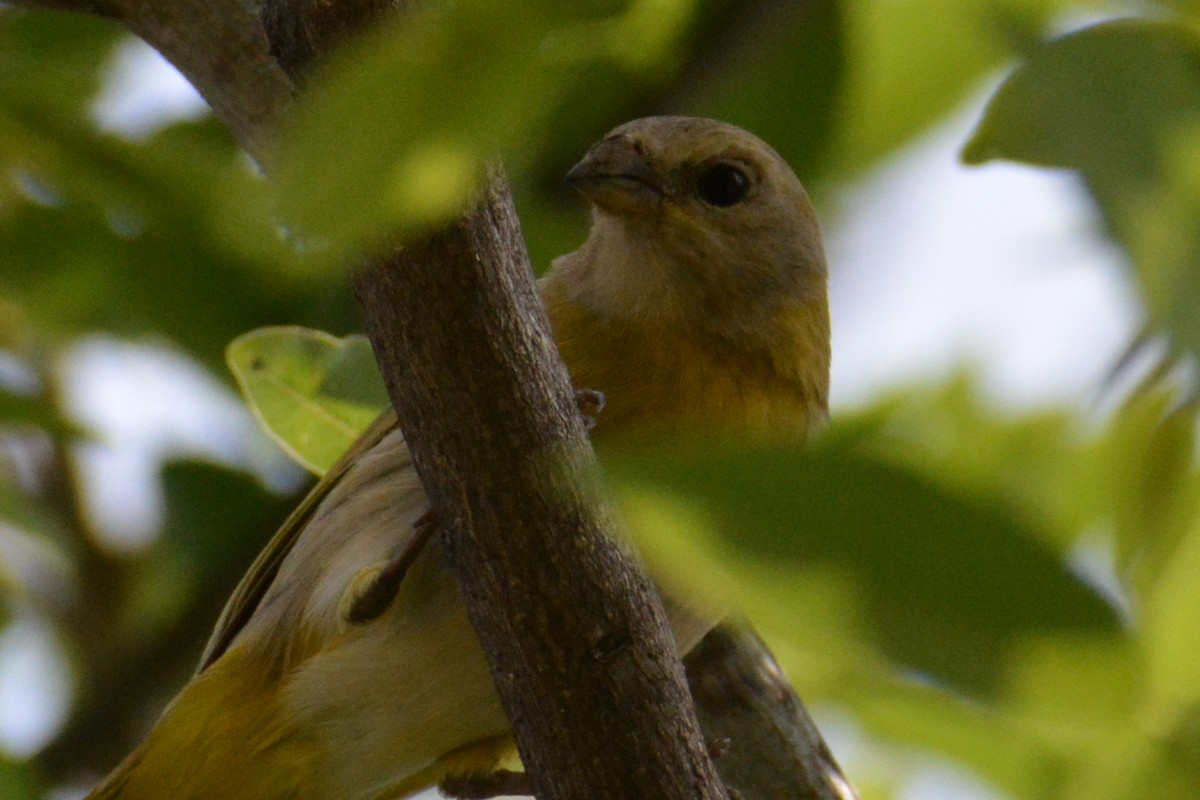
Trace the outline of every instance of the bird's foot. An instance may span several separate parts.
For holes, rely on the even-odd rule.
[[[436,515],[428,509],[414,524],[412,537],[400,553],[386,562],[363,569],[354,576],[342,598],[340,605],[342,618],[353,624],[363,624],[378,618],[387,608],[398,592],[405,576],[437,527]]]
[[[603,410],[607,399],[605,394],[597,390],[587,389],[575,389],[574,395],[577,407],[582,415],[586,430],[592,430],[596,423],[596,415]]]
[[[505,795],[533,796],[527,773],[523,772],[500,769],[486,774],[462,775],[447,775],[439,785],[439,789],[446,797],[461,800],[483,800]]]

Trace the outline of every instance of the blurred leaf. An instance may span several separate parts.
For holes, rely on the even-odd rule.
[[[222,602],[233,589],[241,574],[294,504],[294,499],[271,495],[249,475],[201,461],[174,461],[164,467],[162,477],[166,511],[161,536],[138,563],[138,571],[128,588],[120,628],[112,632],[125,643],[113,652],[139,652],[146,642],[157,642],[163,631],[183,623],[195,629],[196,656],[216,612],[212,601]],[[203,609],[205,614],[195,614],[197,608]]]
[[[1200,474],[1194,468],[1197,423],[1195,409],[1188,406],[1176,407],[1178,401],[1169,389],[1161,388],[1141,394],[1128,402],[1114,418],[1108,431],[1096,450],[1096,465],[1105,470],[1103,490],[1110,503],[1116,536],[1115,556],[1119,570],[1139,597],[1151,591],[1179,542],[1200,519]]]
[[[115,233],[101,216],[77,207],[54,209],[28,205],[6,217],[0,214],[0,290],[16,299],[46,334],[68,336],[100,329],[130,336],[167,334],[210,367],[217,363],[228,339],[270,317],[294,317],[300,313],[299,297],[286,290],[270,291],[268,284],[240,266],[190,247],[183,231],[145,231],[139,236],[126,238]]]
[[[1117,189],[1127,189],[1155,180],[1164,169],[1163,147],[1180,129],[1189,127],[1200,115],[1200,42],[1192,29],[1170,22],[1123,20],[1096,25],[1052,41],[1039,48],[1001,85],[963,154],[970,164],[1000,157],[1081,170],[1091,182]]]
[[[481,174],[483,160],[504,156],[509,169],[519,172],[550,135],[552,114],[577,78],[595,63],[618,63],[628,78],[651,82],[660,70],[669,74],[677,38],[691,20],[695,0],[633,0],[614,13],[614,4],[575,3],[545,4],[524,0],[469,0],[459,3],[420,7],[361,43],[322,73],[323,80],[313,86],[288,140],[278,189],[283,209],[326,262],[339,260],[355,245],[384,231],[409,233],[435,224],[460,208]]]
[[[6,520],[30,533],[47,538],[49,534],[57,534],[60,529],[60,522],[51,508],[40,498],[33,496],[7,481],[8,474],[0,473],[0,520]]]
[[[846,680],[838,694],[838,699],[849,703],[857,716],[877,735],[942,754],[970,767],[1016,798],[1037,798],[1044,791],[1048,772],[1059,766],[1066,754],[1059,753],[1031,726],[1018,717],[931,686],[895,678],[869,680]]]
[[[70,562],[71,544],[66,537],[61,510],[51,505],[47,497],[25,490],[17,480],[12,480],[4,460],[0,460],[0,600],[6,595],[20,597],[26,601],[32,601],[34,607],[57,607],[70,595],[74,564]],[[29,444],[15,436],[13,441],[0,441],[6,448],[18,449]]]
[[[1192,530],[1176,546],[1145,602],[1143,620],[1143,640],[1147,653],[1155,717],[1170,719],[1173,708],[1200,707],[1200,612],[1200,579],[1200,520],[1193,520]]]
[[[114,47],[126,34],[109,22],[84,14],[49,14],[5,7],[0,9],[0,94],[15,94],[55,106],[64,115],[80,118],[89,111],[89,104],[101,85],[102,72],[96,67],[106,62]]]
[[[201,583],[218,575],[239,576],[294,504],[292,498],[278,496],[269,492],[252,477],[244,473],[201,461],[183,460],[169,462],[163,467],[162,477],[166,509],[160,545],[190,562],[190,571]]]
[[[37,427],[56,437],[67,438],[76,438],[85,434],[74,422],[63,417],[61,410],[41,397],[10,391],[0,386],[0,426],[13,425],[28,425]]]
[[[1200,1],[1196,0],[1163,0],[1165,4],[1174,8],[1182,12],[1194,14],[1200,14]]]
[[[802,688],[845,704],[878,736],[932,749],[974,769],[1017,797],[1039,797],[1137,719],[1142,682],[1135,648],[1113,610],[1063,566],[1079,537],[1110,510],[1093,474],[1096,439],[1063,414],[1007,417],[983,408],[961,380],[940,391],[915,391],[886,401],[873,411],[844,418],[809,453],[650,453],[608,457],[623,510],[657,579],[717,611],[735,603],[755,621]]]
[[[1193,407],[1182,403],[1169,385],[1138,394],[1100,428],[1089,429],[1065,411],[1048,410],[1017,416],[987,409],[968,380],[958,379],[939,389],[906,392],[855,419],[840,419],[838,429],[879,417],[880,425],[868,441],[878,452],[962,490],[991,493],[1019,505],[1036,524],[1029,529],[1063,556],[1078,557],[1081,543],[1104,551],[1102,558],[1112,558],[1112,576],[1138,595],[1155,580],[1163,560],[1200,514],[1200,476],[1194,468],[1197,424]]]
[[[13,303],[0,297],[0,351],[7,351],[14,355],[24,353],[30,346],[33,338],[31,326],[27,317],[22,310]]]
[[[176,126],[137,146],[39,118],[17,140],[0,138],[0,159],[7,152],[25,166],[24,178],[40,195],[24,191],[15,204],[0,207],[0,292],[46,332],[63,337],[100,328],[131,336],[165,333],[211,368],[221,364],[225,345],[237,334],[271,320],[306,318],[319,324],[348,325],[350,301],[345,285],[319,286],[276,281],[273,275],[288,257],[265,207],[261,186],[227,138],[209,123]],[[5,128],[4,101],[0,96],[0,128]],[[21,141],[37,141],[34,147],[24,148]]]
[[[1069,782],[1055,795],[1066,800],[1190,800],[1200,793],[1200,763],[1194,711],[1191,719],[1183,722],[1182,726],[1171,731],[1156,730],[1147,735],[1144,720],[1138,720],[1125,730],[1114,733],[1104,745],[1076,761]]]
[[[1113,610],[1069,573],[1058,556],[1030,527],[1020,508],[984,491],[973,494],[852,448],[827,445],[802,453],[788,451],[681,453],[657,452],[605,461],[616,473],[620,495],[664,493],[707,520],[718,562],[747,582],[790,570],[794,581],[809,580],[816,570],[841,577],[843,589],[830,596],[830,607],[855,602],[858,632],[896,662],[982,696],[995,692],[1011,647],[1030,636],[1115,634],[1118,628]],[[693,595],[712,593],[708,575],[696,572],[690,581]],[[663,535],[660,525],[639,532],[639,541]],[[781,614],[788,614],[788,597],[776,595]],[[688,563],[674,564],[680,576],[693,569]],[[693,523],[682,530],[704,530]]]
[[[346,299],[330,303],[331,289],[270,280],[271,274],[294,257],[276,229],[265,185],[227,135],[213,120],[172,126],[137,144],[97,131],[88,106],[113,41],[112,26],[104,26],[103,47],[81,45],[66,58],[45,58],[55,30],[65,46],[73,42],[74,16],[19,13],[6,14],[0,22],[0,41],[26,23],[41,31],[33,42],[15,41],[11,52],[0,50],[21,73],[0,72],[0,293],[6,300],[0,316],[60,337],[102,328],[129,335],[167,334],[212,368],[219,363],[226,343],[237,334],[269,320],[307,318],[321,324],[346,324],[349,293],[339,286]],[[57,75],[62,64],[70,66],[72,84],[92,88],[86,96],[40,83]]]
[[[683,101],[689,114],[714,117],[748,129],[772,145],[787,160],[804,180],[810,180],[824,171],[828,143],[838,119],[845,66],[845,48],[842,4],[833,0],[813,0],[809,2],[759,2],[752,17],[746,3],[705,4],[702,9],[716,5],[726,12],[725,27],[741,24],[739,36],[715,66],[710,53],[698,51],[691,71],[701,73],[692,80],[699,85],[684,90]]]
[[[5,595],[18,597],[36,607],[47,608],[61,607],[65,599],[70,597],[74,575],[73,565],[58,533],[61,529],[46,509],[31,503],[27,497],[14,496],[4,485],[0,483],[0,599]]]
[[[1123,732],[1139,710],[1141,684],[1140,663],[1130,640],[1114,637],[1046,635],[1042,637],[1031,637],[1019,647],[1008,672],[1005,708],[1019,713],[1063,754],[1076,753],[1119,731]]]
[[[919,3],[890,0],[848,0],[845,3],[847,71],[840,107],[837,141],[832,153],[834,171],[849,175],[862,170],[916,136],[962,103],[986,72],[1000,65],[1015,46],[1020,47],[1058,11],[1078,5],[1060,0],[929,0]]]
[[[967,764],[1023,797],[1037,784],[1032,776],[1048,757],[1046,742],[1029,726],[999,710],[962,697],[917,675],[900,676],[878,653],[864,629],[870,625],[857,586],[845,571],[818,565],[808,568],[791,563],[746,565],[721,542],[711,510],[673,491],[626,480],[619,470],[615,482],[623,516],[635,534],[640,551],[660,585],[716,616],[734,604],[752,619],[807,700],[827,698],[850,709],[876,736],[941,752]]]
[[[1163,21],[1123,20],[1092,27],[1054,41],[1036,50],[1000,87],[962,156],[971,164],[1001,158],[1079,170],[1104,212],[1109,226],[1133,258],[1145,300],[1156,323],[1167,328],[1181,346],[1200,353],[1200,284],[1194,267],[1200,258],[1200,227],[1194,223],[1200,212],[1200,35],[1190,27]]]
[[[41,786],[30,763],[14,762],[5,757],[0,757],[0,795],[8,800],[34,800],[45,797],[45,787]]]
[[[354,334],[341,339],[319,331],[292,326],[253,330],[230,343],[226,359],[256,417],[271,437],[302,466],[318,475],[329,469],[389,402],[368,339]]]
[[[1109,513],[1109,483],[1095,489],[1094,462],[1086,458],[1086,439],[1080,421],[1065,410],[1042,409],[1019,416],[1001,413],[987,403],[970,374],[963,373],[941,386],[915,388],[899,393],[856,417],[842,416],[832,433],[845,437],[847,428],[866,428],[862,441],[894,461],[931,476],[936,481],[963,491],[990,494],[1021,508],[1031,523],[1026,529],[1063,555],[1076,545],[1080,533]]]

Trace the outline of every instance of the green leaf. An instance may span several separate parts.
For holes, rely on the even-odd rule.
[[[349,292],[338,286],[347,299],[334,303],[330,288],[320,287],[321,297],[313,297],[315,287],[269,280],[294,256],[287,252],[267,209],[262,182],[252,174],[232,142],[211,121],[174,126],[139,144],[125,142],[65,120],[54,110],[30,100],[7,98],[0,88],[0,167],[9,166],[24,182],[8,203],[0,197],[0,293],[38,333],[67,336],[99,328],[131,336],[165,333],[211,368],[219,366],[226,343],[239,333],[272,320],[302,318],[325,327],[349,323]],[[0,308],[0,323],[12,313]]]
[[[1017,417],[989,408],[969,374],[961,374],[943,386],[909,390],[880,402],[876,409],[854,417],[841,416],[833,432],[843,436],[849,426],[873,425],[864,441],[892,460],[927,474],[935,481],[963,492],[991,494],[1021,509],[1032,523],[1027,529],[1064,556],[1074,547],[1080,534],[1109,513],[1109,494],[1094,489],[1093,461],[1088,459],[1081,422],[1065,410],[1047,409]]]
[[[90,110],[88,105],[100,88],[103,71],[116,44],[125,34],[109,22],[87,14],[53,14],[6,7],[0,10],[0,94],[18,94],[55,107],[61,112],[81,120]]]
[[[1153,708],[1157,723],[1172,722],[1175,710],[1200,704],[1200,613],[1200,580],[1200,520],[1194,520],[1192,529],[1177,545],[1145,603],[1143,640],[1147,651]]]
[[[76,424],[62,415],[61,410],[41,397],[10,391],[0,385],[0,425],[26,425],[38,427],[55,437],[68,438],[76,438],[84,435],[84,431]]]
[[[31,763],[12,760],[7,756],[0,756],[0,795],[10,800],[34,800],[45,796],[46,790]]]
[[[1095,183],[1116,188],[1132,187],[1154,180],[1164,170],[1163,147],[1177,132],[1200,119],[1200,40],[1192,29],[1170,22],[1124,20],[1097,25],[1050,42],[1037,50],[1000,86],[962,156],[971,164],[1002,157],[1037,164],[1078,169]]]
[[[1191,800],[1200,795],[1200,740],[1197,736],[1199,718],[1194,710],[1181,715],[1178,727],[1166,727],[1142,717],[1132,719],[1124,730],[1114,732],[1107,740],[1091,751],[1077,755],[1067,776],[1053,796],[1069,800]]]
[[[635,525],[648,551],[670,559],[668,570],[700,597],[733,593],[742,604],[770,586],[772,614],[796,616],[798,642],[812,634],[813,612],[803,610],[806,604],[825,602],[819,614],[832,617],[845,632],[853,632],[895,662],[981,696],[996,692],[1012,647],[1034,635],[1114,635],[1118,628],[1113,610],[1072,575],[1020,508],[984,491],[973,494],[910,468],[835,442],[803,453],[787,451],[628,454],[604,463],[615,470],[620,495],[633,504]],[[715,565],[715,574],[694,568]]]
[[[1043,796],[1046,773],[1059,766],[1061,756],[1037,729],[1015,715],[912,680],[855,677],[842,682],[838,698],[849,705],[860,720],[875,734],[911,747],[920,747],[946,756],[973,769],[1007,791],[1012,798],[1033,798]]]
[[[1048,43],[1037,51],[1001,85],[962,155],[969,164],[1001,158],[1079,170],[1103,211],[1110,228],[1133,259],[1144,296],[1155,322],[1169,329],[1181,346],[1200,353],[1200,276],[1195,265],[1200,262],[1200,228],[1194,221],[1200,214],[1200,36],[1193,28],[1166,21],[1123,20],[1095,26]]]
[[[0,337],[7,337],[13,316],[46,339],[103,329],[127,335],[165,334],[215,369],[229,339],[269,320],[304,318],[330,328],[345,322],[304,309],[309,300],[295,283],[267,285],[263,275],[294,258],[280,238],[263,182],[216,120],[174,125],[139,143],[129,142],[97,131],[91,107],[120,31],[108,21],[5,7],[0,13],[0,293],[7,307],[0,308]],[[323,298],[311,308],[344,308]]]
[[[294,505],[297,498],[274,495],[249,474],[203,461],[182,460],[165,463],[161,478],[166,511],[160,535],[142,555],[127,582],[119,624],[106,633],[119,642],[116,652],[139,652],[165,632],[184,624],[203,636],[216,610],[211,604],[222,602],[233,590],[246,567]],[[193,642],[197,648],[204,642],[202,637]]]
[[[5,481],[0,481],[0,519],[7,521],[40,538],[52,540],[51,534],[58,534],[61,527],[53,509],[42,500]]]
[[[829,140],[839,120],[846,65],[846,48],[843,4],[832,0],[818,0],[804,3],[702,3],[702,11],[726,14],[720,29],[712,34],[729,36],[729,28],[754,41],[752,47],[728,47],[718,53],[724,62],[714,69],[710,50],[698,43],[691,68],[706,76],[698,90],[688,91],[688,113],[721,119],[754,132],[780,153],[806,182],[827,170]],[[747,35],[746,5],[756,5],[756,18]]]
[[[1116,537],[1115,556],[1118,568],[1139,598],[1152,590],[1179,543],[1200,519],[1200,476],[1192,465],[1196,448],[1196,422],[1194,406],[1181,406],[1169,387],[1160,387],[1135,397],[1117,413],[1095,452],[1095,462],[1103,474],[1099,488],[1109,500]]]
[[[1066,636],[1048,633],[1043,636],[1031,637],[1019,646],[1010,664],[1003,707],[1035,725],[1045,740],[1063,754],[1073,756],[1082,749],[1100,745],[1106,737],[1125,730],[1140,710],[1142,683],[1141,664],[1134,643],[1126,637]]]
[[[320,476],[333,464],[389,402],[367,340],[354,334],[341,339],[319,331],[293,326],[263,328],[245,334],[228,344],[227,361],[256,417],[271,437],[302,466]]]
[[[839,124],[832,154],[837,172],[851,173],[864,169],[916,136],[961,104],[987,71],[996,67],[1058,11],[1077,4],[1053,0],[925,0],[921,3],[872,0],[850,0],[842,4],[846,29],[846,77],[839,105]]]
[[[304,239],[313,242],[314,260],[331,264],[382,233],[410,234],[436,224],[458,211],[477,183],[484,161],[503,156],[509,169],[519,172],[552,134],[552,118],[577,78],[596,63],[619,63],[626,78],[654,74],[672,61],[675,39],[691,19],[694,0],[636,0],[614,13],[613,4],[578,3],[546,4],[523,0],[469,0],[420,7],[350,49],[312,85],[286,143],[278,184],[281,205]]]

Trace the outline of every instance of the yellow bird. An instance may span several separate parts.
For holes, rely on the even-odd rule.
[[[392,413],[384,413],[307,496],[249,570],[226,607],[194,678],[182,689],[142,744],[88,796],[94,800],[284,800],[358,800],[400,798],[432,784],[463,785],[493,772],[512,752],[511,734],[463,603],[438,551],[396,539],[398,530],[417,540],[428,503]],[[592,203],[592,230],[580,249],[556,259],[541,285],[555,337],[576,386],[602,391],[608,400],[592,433],[600,437],[648,435],[805,439],[826,417],[830,352],[826,265],[817,223],[805,190],[783,159],[756,136],[720,121],[657,116],[621,125],[593,147],[567,177]],[[363,616],[361,601],[385,569],[409,555],[415,556],[383,606]],[[681,654],[703,635],[706,626],[688,613],[668,611]]]

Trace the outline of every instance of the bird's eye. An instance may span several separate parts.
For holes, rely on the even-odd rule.
[[[741,201],[748,193],[750,186],[750,180],[742,170],[730,164],[717,164],[710,167],[700,175],[697,184],[698,194],[704,202],[717,207],[729,207]]]

